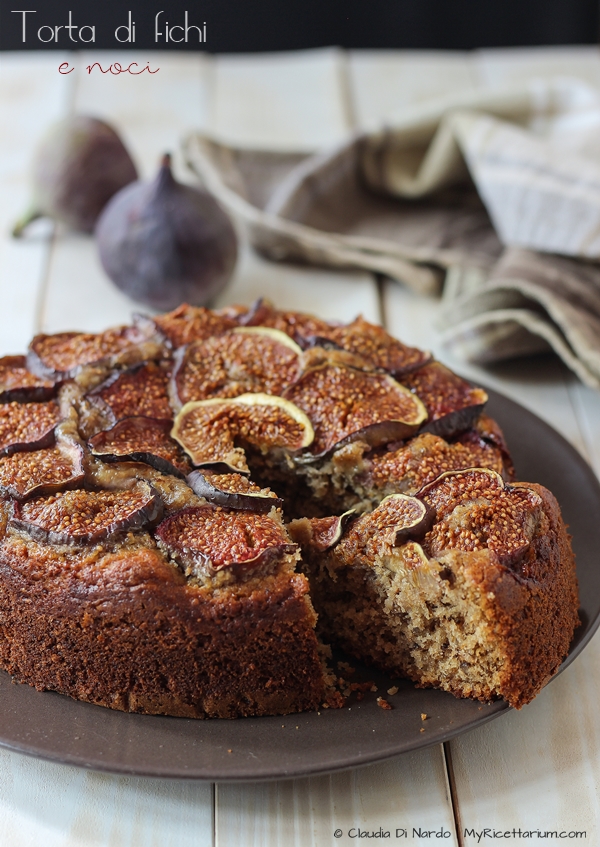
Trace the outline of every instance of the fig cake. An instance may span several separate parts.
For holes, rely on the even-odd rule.
[[[343,703],[326,660],[329,643],[393,675],[483,701],[501,697],[517,708],[530,701],[561,665],[579,619],[574,555],[553,494],[535,483],[517,482],[502,431],[484,412],[487,395],[420,350],[405,345],[362,318],[342,325],[259,301],[252,306],[212,310],[184,305],[165,315],[134,317],[132,324],[98,333],[67,332],[35,336],[26,355],[0,358],[0,666],[20,682],[115,709],[200,718],[283,714]]]

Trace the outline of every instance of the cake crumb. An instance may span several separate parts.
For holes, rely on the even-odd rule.
[[[337,667],[342,671],[349,675],[356,673],[356,668],[352,667],[349,663],[342,661],[337,662]]]
[[[373,684],[369,690],[374,693],[378,691],[378,689],[377,685]]]
[[[341,693],[337,691],[331,691],[328,696],[327,700],[322,704],[322,708],[343,708],[345,704],[345,700]]]
[[[398,689],[399,690],[397,686],[394,686],[388,689],[387,690],[387,694],[392,696],[398,693]]]
[[[386,700],[383,697],[379,696],[376,701],[378,706],[383,709],[385,710],[389,710],[393,709],[393,706]]]
[[[230,747],[227,751],[228,753],[232,753],[232,749]]]
[[[361,683],[358,682],[354,683],[350,683],[344,693],[347,697],[351,693],[355,693],[358,701],[363,700],[367,691],[374,691],[374,685],[373,680]]]
[[[421,733],[425,732],[425,729],[422,727],[421,726],[420,731]]]
[[[424,721],[428,719],[428,715],[425,713],[421,713],[421,720]]]

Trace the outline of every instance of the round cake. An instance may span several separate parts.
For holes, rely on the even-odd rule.
[[[364,319],[339,324],[259,303],[216,311],[184,305],[164,316],[134,316],[132,324],[96,334],[72,332],[35,336],[26,355],[0,359],[0,666],[18,681],[115,709],[201,718],[283,714],[344,703],[327,664],[328,644],[393,675],[483,701],[503,697],[517,709],[531,700],[562,663],[579,619],[574,555],[553,494],[535,483],[517,482],[502,431],[484,412],[487,396],[421,350],[404,345]]]

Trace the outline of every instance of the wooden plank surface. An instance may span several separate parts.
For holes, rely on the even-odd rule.
[[[508,87],[530,83],[542,78],[575,79],[582,80],[596,87],[600,86],[600,51],[597,46],[591,46],[493,49],[478,50],[473,56],[476,76],[480,85],[492,88]]]
[[[0,311],[0,334],[2,350],[6,353],[18,353],[25,349],[35,329],[38,294],[47,270],[52,228],[43,224],[36,224],[32,229],[32,236],[25,241],[18,241],[10,237],[12,226],[30,205],[29,175],[35,148],[41,134],[49,124],[61,117],[69,109],[73,93],[73,79],[57,74],[57,65],[67,57],[61,53],[28,55],[3,53],[0,57],[0,112],[5,123],[0,138],[0,183],[2,187],[2,203],[0,207],[0,281],[2,296],[2,307]]]
[[[75,84],[74,111],[93,114],[114,124],[120,131],[137,164],[143,178],[151,179],[157,171],[161,155],[171,150],[174,155],[174,171],[179,178],[190,179],[181,162],[179,151],[181,138],[193,127],[204,127],[208,121],[211,73],[208,59],[202,55],[153,54],[153,66],[161,69],[153,76],[143,75],[137,76],[87,73],[86,68],[98,60],[106,67],[120,58],[122,64],[136,60],[144,67],[146,55],[82,52],[73,61],[76,71],[72,74]],[[47,286],[41,306],[39,331],[51,332],[72,328],[95,331],[110,325],[128,322],[135,305],[117,290],[104,273],[99,263],[95,241],[88,236],[62,232],[52,251]]]
[[[213,833],[211,787],[204,783],[113,776],[38,760],[0,749],[0,844],[14,847],[135,847],[213,847]]]
[[[474,67],[469,55],[461,52],[427,51],[362,50],[350,52],[348,61],[349,73],[349,85],[357,127],[364,130],[375,130],[384,126],[393,126],[395,119],[408,107],[458,92],[472,91],[476,83]]]
[[[444,758],[441,746],[436,747],[410,754],[379,764],[330,775],[283,782],[265,783],[254,786],[217,786],[217,811],[215,823],[216,847],[242,844],[246,847],[262,847],[266,845],[297,845],[301,847],[328,847],[335,844],[350,845],[357,843],[358,833],[390,832],[383,844],[411,838],[413,827],[447,833],[442,844],[456,844]],[[435,844],[437,839],[423,838],[418,844]]]
[[[348,105],[344,97],[345,69],[343,54],[332,48],[279,54],[220,56],[215,59],[215,84],[211,130],[222,139],[243,146],[282,150],[312,150],[334,144],[343,139],[349,128]]]

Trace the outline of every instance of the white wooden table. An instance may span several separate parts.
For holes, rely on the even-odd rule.
[[[357,831],[391,830],[386,843],[496,845],[494,837],[465,835],[465,829],[586,831],[577,844],[600,845],[600,722],[600,634],[578,660],[522,711],[510,713],[450,742],[375,765],[328,776],[259,784],[233,785],[118,777],[32,759],[0,748],[0,844],[15,847],[89,847],[93,845],[183,847],[308,847],[358,843]],[[175,149],[187,128],[205,128],[240,144],[311,150],[337,141],[352,129],[389,123],[405,105],[459,88],[491,87],[548,73],[581,77],[600,87],[600,55],[594,48],[484,51],[474,54],[313,51],[305,53],[211,58],[203,55],[3,54],[0,58],[0,185],[0,354],[23,351],[33,333],[72,329],[97,330],[128,319],[132,306],[103,276],[92,240],[40,225],[26,241],[14,242],[7,236],[9,225],[27,202],[27,166],[36,140],[50,121],[70,111],[93,113],[118,125],[146,177],[153,173],[162,152]],[[381,321],[407,343],[429,348],[464,373],[489,384],[537,413],[564,435],[600,473],[600,395],[583,387],[555,360],[509,365],[486,371],[448,360],[433,329],[437,303],[416,297],[392,282],[380,285],[366,274],[341,274],[267,264],[245,251],[235,278],[222,302],[248,302],[262,293],[285,307],[306,309],[328,317],[351,319],[361,311],[368,320]],[[159,74],[134,77],[86,73],[86,65],[126,59],[161,68]],[[514,838],[509,843],[548,844],[549,838]],[[64,77],[56,69],[65,60],[77,69]],[[395,840],[395,827],[407,827],[409,837]],[[431,831],[431,837],[411,837],[413,828]]]

